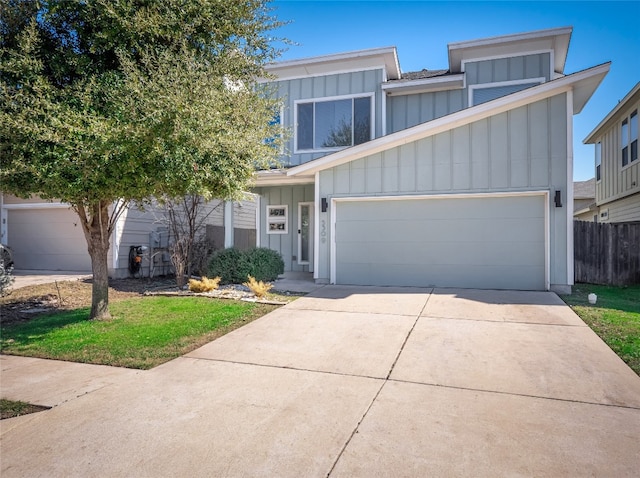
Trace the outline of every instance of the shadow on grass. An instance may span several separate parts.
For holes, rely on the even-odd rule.
[[[23,322],[14,323],[2,326],[2,339],[0,342],[3,346],[10,344],[24,344],[38,338],[46,335],[52,331],[73,324],[87,321],[90,313],[90,308],[83,308],[72,310],[65,310],[44,315],[39,316],[27,321]]]

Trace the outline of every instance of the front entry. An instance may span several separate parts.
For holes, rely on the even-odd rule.
[[[299,265],[305,265],[309,267],[309,271],[313,273],[313,239],[314,235],[313,226],[313,219],[314,215],[312,202],[303,202],[298,204],[298,226],[297,230],[298,238],[298,250],[297,261]]]

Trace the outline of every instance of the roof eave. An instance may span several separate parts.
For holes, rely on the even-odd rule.
[[[431,78],[413,80],[409,80],[401,82],[387,83],[382,83],[382,89],[388,96],[398,95],[415,94],[419,93],[443,91],[464,88],[464,74],[457,74]]]
[[[624,108],[634,95],[639,94],[640,96],[640,82],[638,82],[624,98],[617,103],[617,104],[593,130],[589,134],[583,141],[584,144],[593,144],[600,135],[603,129],[607,126],[611,119],[615,117],[620,110]]]

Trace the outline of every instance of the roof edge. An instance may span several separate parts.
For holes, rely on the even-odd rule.
[[[627,103],[640,89],[640,82],[638,82],[625,96],[622,100],[620,100],[617,104],[599,123],[587,136],[583,141],[583,144],[593,144],[595,138],[603,127],[623,108],[625,107]]]

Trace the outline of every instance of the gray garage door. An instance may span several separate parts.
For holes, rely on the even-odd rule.
[[[336,284],[456,287],[467,288],[541,290],[545,289],[545,241],[544,196],[527,196],[350,201],[338,202],[336,208]]]
[[[81,227],[78,223],[79,219],[74,212],[68,209],[24,209],[8,210],[8,244],[12,249],[16,269],[28,269],[83,271],[91,271],[91,266],[90,258],[87,251],[87,245]]]

